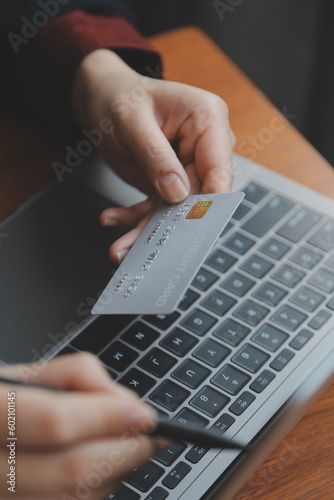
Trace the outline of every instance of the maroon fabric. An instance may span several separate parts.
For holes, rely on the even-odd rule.
[[[120,14],[113,12],[88,12],[80,10],[74,10],[67,14],[52,19],[27,46],[21,69],[21,76],[27,99],[37,113],[46,121],[65,131],[71,122],[71,107],[70,102],[73,79],[79,64],[86,55],[99,48],[110,48],[119,54],[129,65],[142,74],[159,77],[161,71],[159,55],[147,41]]]

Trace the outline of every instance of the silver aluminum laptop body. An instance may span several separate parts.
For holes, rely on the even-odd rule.
[[[113,269],[107,257],[108,245],[121,234],[118,230],[98,227],[98,213],[109,205],[128,205],[143,199],[143,195],[115,178],[108,168],[93,157],[79,173],[73,174],[63,183],[52,186],[20,208],[16,213],[0,225],[0,233],[5,236],[0,241],[0,273],[1,315],[3,324],[0,359],[2,363],[12,363],[25,361],[38,363],[55,355],[76,338],[94,321],[89,312],[98,294],[110,279]],[[297,422],[309,407],[334,379],[334,320],[328,308],[328,319],[322,327],[316,330],[305,346],[296,352],[283,371],[278,371],[266,390],[257,394],[249,409],[237,417],[235,422],[225,435],[254,445],[253,451],[247,452],[209,450],[170,494],[169,498],[213,498],[218,491],[221,498],[228,499],[234,496],[251,474]],[[235,156],[235,176],[234,189],[239,191],[252,182],[260,186],[269,194],[277,193],[297,206],[301,206],[319,215],[321,219],[309,232],[307,238],[314,235],[323,222],[334,218],[334,201],[327,198],[239,156]],[[259,252],[265,238],[277,238],[277,228],[290,219],[292,211],[286,215],[255,242],[252,252]],[[242,219],[234,221],[232,231],[246,234],[242,226],[252,215],[252,210]],[[333,257],[334,241],[327,252],[321,250],[324,260]],[[318,310],[326,309],[325,304],[333,297],[333,293],[324,293],[326,299]],[[238,268],[246,262],[248,254],[238,256]],[[252,289],[241,300],[253,300]],[[286,303],[296,291],[287,289]],[[251,340],[248,336],[239,344],[238,349]],[[164,488],[163,475],[156,484]],[[282,261],[272,262],[275,271]],[[228,232],[225,239],[218,243],[221,249],[228,237]],[[134,489],[144,499],[147,494]],[[151,347],[160,346],[158,339]],[[217,417],[208,419],[213,425]],[[304,311],[297,304],[296,311]],[[302,245],[310,246],[306,239]],[[288,333],[292,339],[296,333]],[[283,258],[288,261],[289,254]]]

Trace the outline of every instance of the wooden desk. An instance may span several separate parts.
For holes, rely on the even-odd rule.
[[[232,127],[237,137],[236,152],[246,152],[252,159],[325,194],[334,198],[334,174],[331,168],[325,161],[300,135],[273,106],[203,33],[192,27],[153,37],[152,41],[164,56],[166,78],[201,87],[216,93],[225,99],[230,109]],[[334,419],[332,413],[334,406],[334,385],[321,398],[242,489],[236,498],[240,500],[262,499],[279,500],[313,499],[318,498],[332,500],[334,496]],[[8,116],[2,116],[0,123],[1,148],[0,153],[0,221],[11,214],[19,204],[53,178],[51,162],[57,158],[62,159],[65,145],[54,143],[54,138],[49,136],[36,125],[14,119]],[[294,113],[289,108],[288,113]]]
[[[194,28],[187,28],[156,36],[151,40],[164,55],[166,79],[175,80],[209,90],[221,96],[229,105],[232,128],[237,136],[236,151],[251,159],[322,193],[334,198],[334,171],[329,165],[284,117],[225,55],[201,32]],[[248,500],[255,499],[271,500],[324,499],[333,500],[334,496],[334,385],[332,385],[295,428],[249,480],[236,497],[236,500]],[[293,114],[293,109],[280,112]],[[217,500],[225,500],[218,495]]]

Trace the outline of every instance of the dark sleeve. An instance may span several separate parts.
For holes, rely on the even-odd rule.
[[[11,46],[11,52],[7,52],[7,96],[2,92],[6,102],[22,106],[28,103],[32,111],[50,123],[54,124],[66,131],[71,120],[71,109],[70,100],[73,78],[80,63],[87,54],[99,48],[109,48],[115,51],[132,67],[140,73],[155,77],[160,77],[161,65],[159,54],[152,47],[123,16],[116,12],[101,7],[92,11],[74,10],[52,19],[44,26],[26,43],[22,41],[21,50],[16,54]]]

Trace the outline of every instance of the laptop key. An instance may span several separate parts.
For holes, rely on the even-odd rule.
[[[276,370],[276,371],[280,371],[285,368],[285,367],[291,360],[294,356],[293,352],[287,349],[283,349],[281,353],[270,363],[270,367]]]
[[[162,377],[175,365],[177,361],[176,359],[157,348],[153,348],[149,353],[144,356],[138,364],[141,367],[150,373],[158,377]]]
[[[224,359],[231,353],[231,350],[213,340],[209,339],[201,343],[201,345],[194,351],[193,356],[194,356],[210,366],[215,367],[219,366]]]
[[[307,318],[307,315],[287,305],[283,305],[272,317],[272,321],[278,324],[282,327],[287,329],[291,331],[295,331]]]
[[[111,338],[115,336],[133,321],[134,316],[124,315],[107,315],[103,316],[100,316],[83,330],[71,343],[76,349],[81,350],[89,351],[95,354],[97,354],[106,346],[110,343]]]
[[[313,312],[325,299],[325,297],[307,287],[301,287],[290,299],[291,302],[306,310],[306,311]]]
[[[241,341],[245,339],[250,332],[250,329],[231,319],[226,319],[213,333],[213,335],[234,347],[240,344]]]
[[[260,287],[255,290],[252,295],[259,300],[271,306],[277,306],[282,299],[289,293],[285,290],[270,282],[264,282]]]
[[[334,310],[334,296],[326,305],[329,309]]]
[[[242,229],[258,237],[264,236],[285,214],[289,212],[293,206],[293,203],[279,196],[275,196],[248,220],[242,227]]]
[[[312,329],[319,330],[332,316],[332,314],[325,310],[320,310],[308,324]]]
[[[297,249],[297,250],[290,258],[291,261],[295,263],[308,270],[309,270],[313,269],[318,262],[322,259],[322,255],[309,249],[305,247],[304,247]]]
[[[212,388],[208,386],[204,386],[194,397],[189,404],[206,415],[210,417],[214,417],[230,402],[230,398],[226,396]]]
[[[289,251],[291,247],[288,245],[274,238],[269,238],[259,249],[259,251],[270,257],[275,260],[279,260]]]
[[[234,265],[237,260],[236,258],[219,249],[218,249],[213,252],[205,262],[205,264],[213,268],[221,273],[225,273],[227,271]]]
[[[220,236],[221,237],[225,236],[228,231],[234,226],[231,222],[228,222],[221,233]]]
[[[193,280],[191,284],[191,286],[192,286],[202,291],[206,291],[209,288],[218,280],[218,276],[208,271],[203,268],[200,268],[200,269]]]
[[[334,246],[334,222],[330,221],[327,222],[317,230],[313,236],[308,240],[308,243],[326,252],[330,251]]]
[[[224,280],[220,286],[240,297],[244,296],[249,290],[251,288],[255,285],[254,281],[244,276],[237,272],[233,272],[228,278]]]
[[[252,383],[250,386],[250,389],[257,393],[261,393],[274,379],[276,375],[270,371],[266,369],[260,373]]]
[[[185,458],[189,461],[194,464],[198,463],[203,456],[205,456],[205,455],[210,448],[205,448],[200,446],[194,445],[188,452],[185,456]]]
[[[187,408],[184,408],[171,420],[185,426],[190,426],[194,425],[203,429],[208,425],[209,421],[203,417],[198,415],[198,414]]]
[[[221,316],[225,315],[236,303],[236,300],[223,293],[217,290],[213,290],[210,294],[205,300],[201,302],[201,305],[211,311]]]
[[[160,343],[161,346],[180,357],[183,357],[192,347],[198,343],[198,339],[187,333],[179,328],[174,328]]]
[[[199,309],[195,308],[185,319],[181,320],[181,324],[193,332],[200,336],[205,335],[214,325],[218,321],[215,318]]]
[[[139,356],[138,353],[121,342],[117,341],[111,344],[100,356],[100,360],[104,363],[109,367],[119,372],[122,372]]]
[[[244,255],[255,243],[256,242],[239,233],[236,233],[226,241],[224,245],[227,248],[235,252],[240,255]]]
[[[236,368],[232,367],[231,365],[227,364],[211,379],[212,383],[230,394],[235,395],[247,384],[251,377],[242,372]]]
[[[124,333],[122,334],[121,338],[134,347],[142,351],[146,350],[159,336],[159,333],[146,325],[139,321],[133,325]]]
[[[165,408],[171,411],[175,411],[185,400],[189,396],[190,392],[170,380],[166,380],[156,389],[150,394],[150,399],[159,404]]]
[[[304,278],[305,274],[304,272],[293,267],[288,264],[283,264],[277,271],[272,274],[272,278],[278,281],[284,285],[290,288],[294,287]]]
[[[211,430],[215,432],[218,436],[223,436],[225,433],[231,426],[236,420],[236,419],[229,414],[227,413],[223,413],[213,425],[212,424]]]
[[[154,379],[143,373],[135,368],[130,369],[123,377],[118,381],[123,385],[134,391],[141,397],[142,397],[157,383]]]
[[[238,416],[242,414],[250,405],[255,399],[255,396],[251,393],[247,391],[245,391],[239,396],[229,408],[232,413]]]
[[[313,337],[313,333],[306,329],[302,329],[294,338],[289,344],[292,347],[297,350],[299,350]]]
[[[140,495],[124,485],[123,485],[119,488],[115,491],[116,492],[110,494],[105,500],[140,500]]]
[[[170,489],[174,489],[190,471],[191,470],[191,466],[190,465],[186,463],[181,461],[172,469],[162,481],[162,484]]]
[[[163,474],[165,472],[164,469],[150,461],[150,462],[139,468],[136,468],[129,478],[127,478],[126,482],[143,492],[147,492],[154,484]]]
[[[264,324],[255,334],[252,338],[253,341],[259,345],[267,349],[272,352],[274,352],[280,348],[282,344],[286,341],[289,335],[285,333],[277,328],[269,324]]]
[[[240,268],[253,276],[257,278],[262,278],[273,268],[273,264],[255,254],[254,254],[245,261],[245,263],[240,266]]]
[[[246,200],[254,204],[258,204],[268,193],[268,190],[265,189],[259,186],[254,183],[249,183],[244,190]]]
[[[199,294],[189,289],[188,289],[183,296],[179,304],[178,303],[178,308],[182,310],[183,311],[185,311],[191,307],[195,301],[199,298]]]
[[[186,360],[172,373],[172,377],[178,380],[193,389],[198,387],[211,373],[211,371],[207,369],[195,362],[191,360]]]
[[[154,458],[161,463],[166,466],[170,466],[181,454],[187,447],[188,446],[184,443],[176,442],[171,442],[166,446],[162,448]]]
[[[312,275],[308,282],[324,292],[331,293],[334,291],[334,274],[326,269],[322,268]]]
[[[241,203],[235,211],[232,216],[232,219],[240,221],[251,209],[250,207],[243,203]]]
[[[250,300],[247,300],[241,304],[233,313],[233,315],[247,323],[252,326],[257,326],[265,317],[270,311],[266,308],[257,304]]]
[[[276,231],[277,234],[285,238],[294,243],[296,243],[300,241],[320,219],[320,216],[304,208],[300,208],[287,222]]]
[[[161,487],[159,486],[153,489],[151,493],[147,496],[146,495],[145,500],[164,500],[168,497],[169,493],[164,489]],[[125,498],[121,500],[128,500],[128,498],[127,497],[123,497]]]
[[[263,365],[268,360],[270,356],[264,352],[249,344],[245,344],[232,358],[232,361],[248,371],[252,373],[256,373]]]
[[[180,313],[176,312],[166,315],[162,314],[156,315],[145,315],[144,318],[146,321],[156,326],[162,330],[166,330],[180,317]]]

